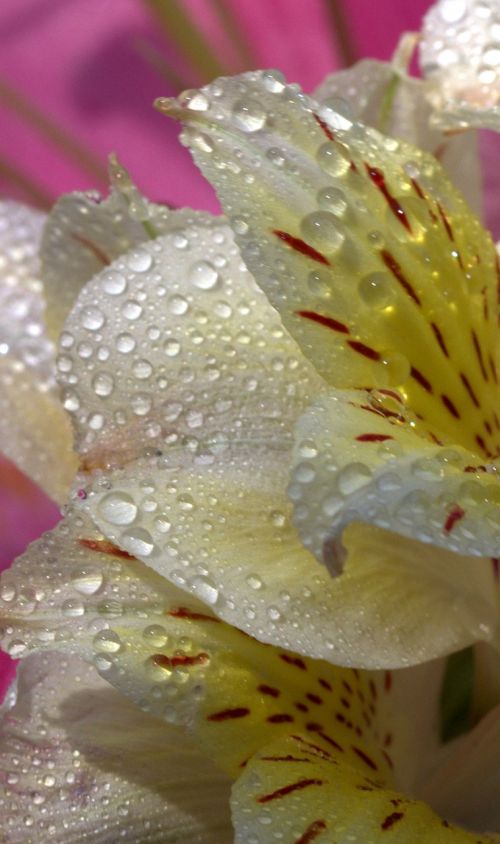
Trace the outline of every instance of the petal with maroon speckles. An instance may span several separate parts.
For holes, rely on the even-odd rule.
[[[402,139],[423,150],[431,152],[438,158],[456,186],[460,189],[471,206],[479,214],[481,210],[481,183],[476,133],[471,131],[449,135],[432,125],[433,111],[427,99],[427,87],[422,80],[408,75],[402,66],[397,52],[391,63],[365,59],[348,68],[329,74],[312,95],[324,106],[344,101],[352,117],[393,137]],[[400,45],[403,51],[407,48],[403,39]]]
[[[145,458],[107,476],[108,488],[103,490],[99,480],[87,488],[87,497],[78,502],[113,543],[138,557],[151,568],[202,601],[221,618],[261,640],[307,655],[342,664],[370,667],[391,667],[412,664],[447,653],[490,635],[497,616],[492,593],[493,570],[490,561],[465,558],[409,540],[385,538],[385,532],[366,527],[351,531],[357,564],[348,566],[342,577],[334,578],[303,546],[291,521],[291,503],[285,498],[290,453],[264,441],[248,443],[233,440],[211,461],[201,461],[188,448],[169,451],[167,464],[159,458]],[[317,487],[310,469],[310,443],[303,443],[303,469],[297,472],[303,483],[311,482],[310,498],[304,506],[314,506]],[[327,502],[327,513],[338,504],[335,494]],[[475,567],[475,578],[469,577],[472,563]],[[372,444],[362,442],[359,447],[371,449]],[[471,600],[463,605],[464,595]]]
[[[311,746],[309,735],[298,733],[277,740],[254,755],[233,787],[231,804],[237,844],[267,844],[278,836],[282,844],[349,844],[354,841],[372,842],[378,844],[388,841],[406,844],[485,844],[499,839],[468,832],[440,819],[428,806],[397,791],[391,774],[378,770],[366,744],[357,748],[358,754],[352,759],[330,747],[326,754]],[[309,764],[299,761],[298,756],[309,759]]]
[[[426,433],[425,422],[412,417],[397,394],[361,391],[337,391],[315,402],[298,421],[294,462],[289,490],[295,509],[295,522],[305,545],[336,574],[342,567],[341,543],[343,529],[352,522],[365,522],[424,543],[422,555],[435,553],[431,545],[471,557],[494,557],[500,545],[500,488],[497,463],[449,442],[440,443]],[[304,459],[304,441],[314,454]]]
[[[478,437],[493,454],[498,447],[498,430],[492,434],[494,449],[481,429],[490,423],[499,398],[492,365],[498,341],[496,252],[490,238],[434,157],[408,144],[385,136],[319,103],[264,71],[216,81],[202,90],[208,107],[201,111],[190,110],[183,99],[160,102],[160,107],[186,124],[183,137],[199,167],[216,188],[247,265],[281,315],[284,324],[323,377],[334,387],[363,387],[400,389],[409,408],[433,429],[446,433],[453,441],[474,450]]]

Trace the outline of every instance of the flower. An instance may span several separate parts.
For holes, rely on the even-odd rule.
[[[237,842],[294,842],[366,839],[495,841],[483,831],[498,828],[498,601],[497,344],[497,259],[491,240],[433,157],[302,94],[273,70],[224,79],[160,105],[186,122],[183,139],[218,189],[229,219],[149,204],[114,159],[111,163],[112,194],[103,202],[95,193],[63,197],[46,221],[39,248],[41,217],[9,203],[3,207],[5,319],[2,367],[4,430],[14,427],[10,454],[59,500],[65,499],[78,458],[78,470],[61,523],[28,549],[1,581],[2,640],[10,655],[27,658],[19,678],[21,693],[3,721],[11,841],[32,841],[31,826],[55,840],[131,835],[133,840],[226,840],[232,833],[226,814],[201,811],[211,801],[223,808],[230,786],[182,742],[164,755],[157,748],[176,734],[158,719],[189,727],[198,744],[233,780],[232,813]],[[445,654],[476,644],[479,680],[473,729],[450,745],[437,739]],[[44,739],[18,776],[16,757],[36,731]],[[54,345],[62,405],[72,418],[76,456],[54,381]],[[89,831],[84,809],[97,799],[99,811]],[[36,808],[19,824],[28,795]],[[448,771],[461,770],[450,787]],[[443,821],[417,797],[443,813]]]

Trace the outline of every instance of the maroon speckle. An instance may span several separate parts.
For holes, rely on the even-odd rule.
[[[275,791],[257,798],[257,802],[263,804],[286,796],[296,791],[301,790],[314,785],[320,786],[324,784],[323,780],[310,778],[312,779],[303,779],[278,789]]]
[[[367,433],[356,436],[355,439],[360,442],[383,442],[387,440],[392,440],[395,438],[390,435],[370,433]]]
[[[384,679],[384,687],[386,692],[390,691],[392,687],[392,674],[390,670],[386,670],[385,672]]]
[[[264,684],[258,685],[258,690],[263,694],[276,698],[280,696],[280,691],[277,689]]]
[[[288,654],[280,654],[280,659],[281,659],[288,664],[292,665],[302,670],[307,670],[307,667],[304,661],[299,657],[295,657]]]
[[[268,717],[267,720],[269,723],[276,724],[285,723],[289,722],[290,723],[294,721],[294,717],[287,713],[278,713]]]
[[[151,658],[153,663],[159,667],[168,669],[180,666],[190,666],[206,664],[209,660],[209,655],[203,652],[196,655],[179,655],[171,657],[161,654],[156,654]]]
[[[353,340],[348,340],[347,342],[350,347],[355,351],[367,358],[374,361],[380,361],[380,353],[377,351],[361,342]]]
[[[500,569],[500,558],[492,557],[491,560],[493,568],[494,575],[498,580]]]
[[[431,394],[433,393],[433,389],[431,384],[429,381],[416,367],[412,366],[410,372],[412,378],[427,392]]]
[[[453,529],[456,523],[462,519],[465,515],[465,511],[460,506],[456,505],[452,509],[448,515],[443,526],[443,529],[446,534],[449,534]]]
[[[343,323],[330,317],[311,311],[303,310],[295,312],[299,316],[308,319],[334,331],[341,333],[348,334],[350,333],[349,328]]]
[[[441,331],[436,323],[432,322],[431,327],[438,343],[445,356],[448,358],[449,354],[443,337]]]
[[[361,760],[369,767],[373,770],[378,770],[378,767],[375,761],[362,750],[354,745],[353,744],[352,749]]]
[[[381,170],[365,163],[366,170],[372,182],[380,191],[386,200],[391,210],[402,225],[410,232],[412,231],[406,213],[400,204],[390,192],[387,186],[384,174]]]
[[[109,265],[111,262],[109,258],[99,246],[83,236],[72,232],[71,236],[74,240],[84,247],[90,251],[99,262],[105,266]]]
[[[96,540],[81,538],[78,541],[80,545],[90,550],[117,557],[130,560],[135,559],[134,557],[109,541],[105,540]]]
[[[323,831],[327,828],[327,823],[323,820],[317,820],[310,824],[304,833],[300,838],[295,841],[295,844],[309,844]]]
[[[450,241],[454,242],[455,238],[454,239],[454,234],[450,223],[444,210],[439,202],[437,202],[437,205],[440,216]]]
[[[324,120],[315,113],[313,113],[313,116],[319,126],[326,136],[330,141],[334,141],[335,137],[333,132]]]
[[[248,716],[250,713],[250,709],[243,707],[239,707],[235,708],[232,708],[220,711],[207,716],[208,721],[216,722],[220,722],[228,720],[232,720],[242,718]]]
[[[443,394],[442,393],[441,398],[444,405],[451,415],[460,420],[460,414],[456,407],[449,397]]]
[[[480,345],[476,333],[472,330],[472,337],[473,343],[482,374],[485,381],[488,381],[488,375],[485,367]]]
[[[301,239],[297,238],[286,232],[281,230],[273,230],[273,234],[274,234],[287,245],[301,254],[325,265],[330,266],[329,260],[323,255]]]
[[[329,691],[332,691],[332,687],[329,681],[326,680],[322,678],[319,678],[319,683],[321,686]]]
[[[460,373],[460,377],[463,384],[471,400],[476,407],[479,408],[480,404],[469,381],[467,377],[464,373]]]
[[[180,607],[169,610],[167,614],[171,617],[199,621],[208,621],[217,623],[221,623],[219,619],[213,616],[189,610],[188,608],[183,607]]]
[[[401,820],[404,816],[404,812],[394,812],[387,816],[381,825],[381,829],[385,831],[391,828],[397,821]]]
[[[415,191],[420,198],[425,200],[425,195],[420,185],[416,179],[412,178],[411,181],[413,187]]]
[[[406,292],[413,300],[417,305],[421,306],[421,301],[413,287],[406,278],[401,267],[392,254],[386,250],[381,250],[380,254],[384,263],[394,276]]]
[[[79,499],[84,500],[87,498],[87,494],[85,490],[84,489],[80,489],[77,491],[77,495]]]
[[[311,702],[315,704],[320,705],[323,703],[322,699],[317,695],[313,693],[306,693],[306,698]]]
[[[309,712],[309,707],[306,705],[300,702],[295,702],[294,705],[298,711],[305,713]]]

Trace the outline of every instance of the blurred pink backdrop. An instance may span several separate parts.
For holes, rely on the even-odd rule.
[[[102,173],[108,153],[115,150],[143,191],[156,200],[217,210],[212,190],[195,171],[187,152],[176,143],[177,127],[151,108],[153,99],[205,81],[185,54],[175,36],[161,29],[146,0],[2,0],[0,7],[0,194],[47,206],[60,192],[106,186]],[[430,4],[427,0],[414,0],[411,4],[393,0],[251,0],[179,0],[180,8],[201,31],[227,73],[255,67],[279,67],[290,80],[299,81],[308,92],[328,73],[361,57],[389,58],[402,31],[419,29],[421,17]],[[59,517],[56,508],[11,465],[3,462],[0,489],[0,567],[5,566],[44,530],[50,528]],[[229,16],[244,44],[225,34],[223,23]],[[5,658],[0,683],[0,695],[12,676],[12,669]],[[68,134],[63,148],[53,136],[54,131]]]

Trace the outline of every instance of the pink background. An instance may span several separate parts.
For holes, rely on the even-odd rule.
[[[44,135],[12,101],[12,92],[71,136],[104,165],[109,151],[116,151],[141,188],[153,198],[180,205],[217,209],[212,190],[195,171],[187,152],[176,143],[177,127],[150,107],[156,96],[173,94],[203,82],[174,40],[159,28],[145,2],[129,0],[1,0],[0,9],[0,194],[47,206],[60,192],[106,186],[104,181],[89,172]],[[211,0],[179,0],[209,40],[228,74],[253,67],[279,67],[290,80],[299,81],[309,92],[327,73],[361,57],[389,58],[403,29],[419,29],[422,14],[430,4],[425,0],[413,0],[412,4],[391,0],[226,0],[246,41],[245,56],[226,36]],[[25,546],[59,518],[55,507],[12,466],[3,463],[0,490],[0,566],[6,566]],[[180,78],[177,85],[166,80],[144,56],[152,52]],[[4,660],[3,685],[9,681],[12,671]],[[343,34],[339,38],[333,25],[335,11]]]

